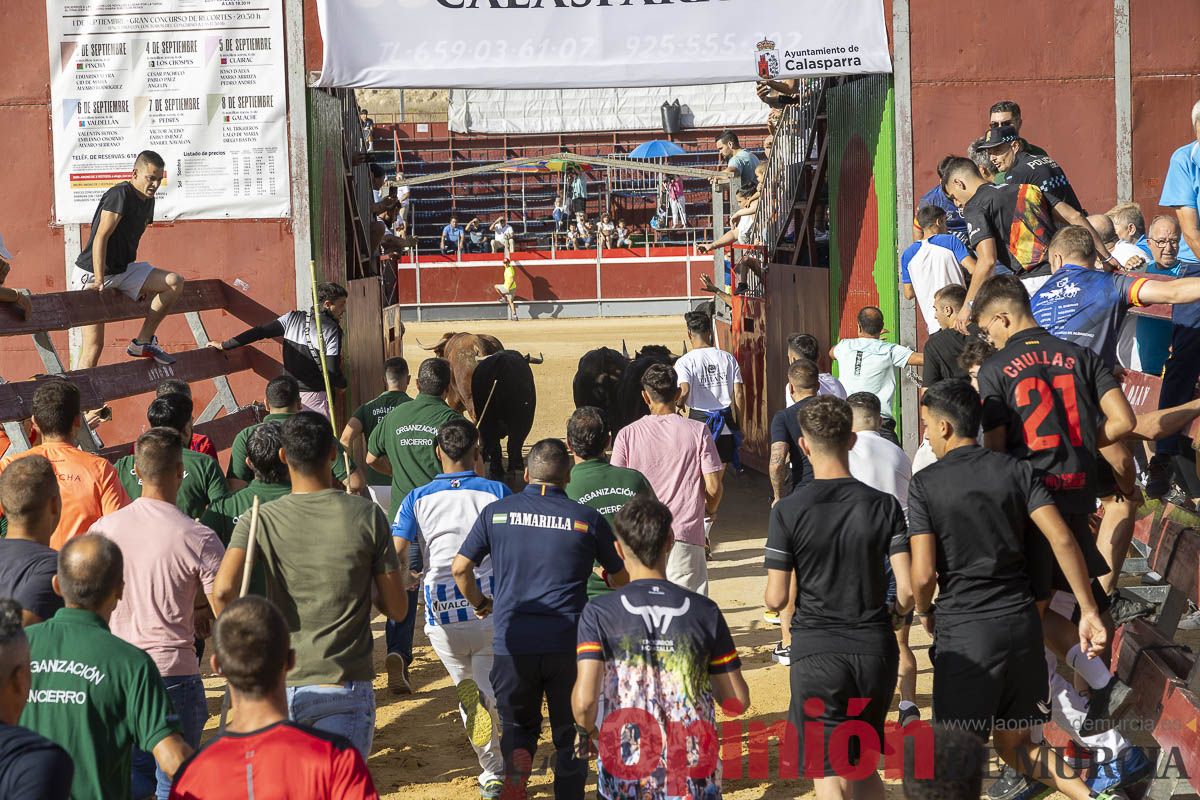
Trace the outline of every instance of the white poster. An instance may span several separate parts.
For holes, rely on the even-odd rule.
[[[55,219],[61,223],[91,222],[100,196],[113,185],[129,177],[138,152],[153,149],[164,158],[167,174],[155,200],[156,219],[280,218],[290,215],[290,198],[282,0],[231,2],[227,0],[47,0],[55,182]]]
[[[449,91],[449,128],[457,133],[556,133],[561,131],[657,130],[662,124],[661,105],[679,100],[681,108],[681,123],[684,128],[762,125],[764,107],[755,92],[755,84],[751,82],[667,87],[628,87],[616,89],[567,89],[511,90],[461,89]]]
[[[424,88],[594,88],[726,83],[755,79],[891,72],[882,0],[316,0],[325,47],[321,87]]]

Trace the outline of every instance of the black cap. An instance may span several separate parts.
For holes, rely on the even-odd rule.
[[[978,145],[978,149],[989,149],[1003,145],[1006,145],[1018,140],[1019,136],[1016,128],[1011,125],[1001,125],[1001,126],[990,128],[985,135],[982,143]]]

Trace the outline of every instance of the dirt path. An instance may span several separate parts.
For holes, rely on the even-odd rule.
[[[382,796],[410,800],[461,800],[477,797],[475,777],[479,769],[461,726],[452,686],[418,625],[412,676],[417,693],[401,699],[386,692],[386,678],[376,680],[378,710],[374,749],[368,762]],[[749,721],[769,722],[783,717],[789,701],[787,669],[772,662],[770,653],[778,638],[778,629],[763,622],[761,603],[764,579],[762,556],[769,502],[769,486],[762,476],[727,477],[726,493],[714,537],[717,551],[710,565],[712,597],[719,603],[734,634],[751,691],[752,705],[745,717]],[[620,349],[622,337],[631,352],[645,344],[665,344],[677,353],[682,349],[683,325],[679,318],[621,319],[601,320],[546,320],[488,324],[487,328],[465,324],[425,324],[408,326],[406,355],[414,369],[423,354],[415,345],[416,337],[430,343],[449,330],[486,330],[498,336],[508,348],[545,354],[545,364],[534,368],[540,401],[531,442],[547,436],[563,437],[565,422],[573,409],[570,386],[579,356],[592,347],[609,346]],[[808,781],[741,780],[726,780],[724,797],[734,800],[783,800],[813,793]],[[919,705],[928,708],[931,679],[926,636],[914,633],[919,666]],[[552,798],[548,775],[544,773],[533,778],[531,798]],[[376,623],[378,669],[383,674],[383,624]],[[537,764],[552,751],[544,735]],[[898,786],[889,786],[889,800],[901,797]],[[210,705],[219,705],[219,695],[210,690]]]

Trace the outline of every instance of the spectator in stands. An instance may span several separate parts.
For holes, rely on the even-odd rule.
[[[10,272],[13,260],[11,253],[6,248],[2,237],[0,237],[0,303],[13,303],[23,318],[27,318],[32,309],[31,300],[26,290],[3,286]]]
[[[614,245],[614,236],[616,227],[612,221],[610,213],[603,213],[596,227],[597,237],[600,244],[604,249],[611,249]]]
[[[758,201],[755,187],[738,189],[737,198],[740,208],[730,216],[730,229],[721,236],[712,242],[698,245],[697,250],[702,254],[709,254],[715,250],[724,248],[734,243],[745,244],[752,244],[751,237],[751,230],[755,222],[758,208]]]
[[[1007,100],[996,102],[989,110],[989,128],[999,128],[1005,126],[1012,126],[1019,135],[1023,125],[1020,106],[1016,102]],[[1025,152],[1034,157],[1043,157],[1047,155],[1046,151],[1022,138],[1020,141]],[[1001,184],[1006,182],[1006,175],[1002,172],[996,172],[994,176],[995,183]]]
[[[1134,244],[1122,241],[1118,236],[1112,219],[1107,214],[1092,214],[1087,217],[1089,223],[1095,229],[1101,240],[1119,264],[1122,270],[1130,271],[1143,269],[1147,265],[1148,257]],[[1103,265],[1097,263],[1096,268],[1103,269]]]
[[[464,242],[463,230],[459,225],[456,217],[452,216],[447,224],[443,229],[441,235],[441,251],[443,255],[452,255],[461,256]]]
[[[179,378],[171,377],[161,380],[156,387],[156,397],[161,397],[167,394],[181,394],[194,400],[190,384],[186,381]],[[191,450],[208,455],[214,459],[218,459],[218,451],[207,435],[196,433],[193,429],[188,446]]]
[[[159,671],[187,744],[197,749],[208,714],[194,641],[208,632],[198,624],[202,617],[210,621],[209,601],[224,549],[214,533],[177,508],[175,502],[188,468],[180,454],[193,452],[183,448],[183,438],[175,428],[154,427],[137,438],[136,472],[142,494],[128,506],[97,521],[88,532],[104,536],[121,548],[124,559],[124,592],[109,621],[111,633],[149,654]],[[168,800],[171,780],[145,751],[133,755],[134,797],[142,797],[155,791],[158,800]]]
[[[511,257],[514,249],[514,237],[515,233],[513,228],[502,215],[489,227],[494,237],[491,247],[493,253],[499,252],[503,252],[506,258]]]
[[[552,218],[555,224],[555,233],[563,232],[569,224],[571,218],[570,205],[563,194],[556,196],[554,208],[552,214]]]
[[[940,329],[934,306],[934,295],[948,285],[965,285],[964,273],[969,274],[975,269],[975,261],[961,241],[948,233],[946,212],[937,205],[919,208],[916,219],[922,231],[922,239],[909,246],[901,255],[901,282],[904,298],[917,301],[917,306],[926,323],[928,333],[932,335]]]
[[[593,224],[587,220],[584,212],[577,212],[575,220],[576,236],[577,246],[580,248],[590,248],[595,246],[595,230]]]
[[[687,226],[686,195],[682,178],[676,174],[667,184],[667,192],[671,223],[670,228],[682,228]]]
[[[691,590],[707,595],[708,581],[705,547],[705,519],[714,520],[723,494],[721,478],[724,469],[712,435],[703,423],[683,417],[678,413],[679,383],[676,371],[668,366],[656,363],[642,377],[642,395],[650,410],[649,415],[621,429],[614,441],[611,460],[612,465],[637,470],[649,481],[656,497],[672,510],[675,541],[668,564],[668,580]]]
[[[171,498],[189,519],[197,519],[211,503],[227,495],[229,488],[216,460],[210,456],[185,448],[182,453],[183,473],[177,497]],[[147,420],[152,428],[164,427],[177,431],[184,441],[190,441],[193,409],[190,397],[180,394],[166,394],[152,401],[147,412]],[[142,496],[143,486],[134,455],[121,458],[115,466],[124,489],[132,500]]]
[[[79,390],[72,382],[55,377],[38,386],[32,399],[32,415],[40,443],[30,449],[0,460],[0,474],[16,460],[40,454],[50,461],[57,476],[63,504],[61,517],[50,539],[50,546],[59,551],[68,540],[86,531],[97,519],[126,505],[130,502],[113,465],[101,456],[82,451],[75,443],[82,422]]]
[[[566,249],[573,250],[581,249],[582,245],[578,228],[576,224],[571,224],[568,228],[566,234]]]
[[[236,492],[212,503],[204,513],[200,520],[203,525],[213,530],[223,545],[228,545],[235,527],[241,516],[250,510],[256,497],[263,504],[273,501],[290,493],[290,478],[286,465],[279,459],[279,453],[282,448],[282,426],[280,422],[273,421],[259,424],[253,428],[245,444],[246,458],[253,471],[253,478],[248,485]]]
[[[369,754],[375,725],[371,628],[372,596],[389,619],[400,620],[406,617],[408,602],[385,515],[372,501],[333,489],[330,471],[336,456],[335,440],[326,419],[309,411],[289,417],[283,427],[283,458],[291,474],[292,494],[260,507],[257,537],[258,560],[265,566],[268,599],[289,611],[292,642],[298,656],[287,693],[290,719],[347,737],[365,758]],[[247,555],[250,520],[244,515],[236,527],[216,580],[214,603],[219,617],[223,608],[237,598]]]
[[[41,800],[68,800],[71,796],[74,765],[67,752],[53,742],[17,724],[23,710],[29,699],[32,677],[29,642],[22,625],[22,608],[19,602],[7,597],[0,597],[0,712],[0,798],[37,798]]]
[[[249,329],[238,335],[221,343],[210,342],[208,346],[224,350],[230,350],[269,338],[283,337],[283,364],[285,372],[299,380],[301,404],[306,408],[329,417],[329,399],[326,395],[325,373],[327,372],[329,384],[335,392],[343,392],[349,384],[342,368],[341,354],[343,333],[340,323],[346,311],[348,292],[340,283],[322,282],[317,286],[317,307],[321,316],[319,324],[313,308],[291,311],[272,321]],[[325,352],[322,360],[318,347],[318,323]]]
[[[621,219],[617,222],[615,234],[615,247],[620,248],[628,248],[632,247],[632,240],[630,236],[631,232],[629,228],[626,224],[625,220]]]
[[[968,245],[974,250],[977,264],[968,287],[967,301],[960,313],[956,326],[964,332],[969,321],[974,297],[997,265],[1021,278],[1030,293],[1036,292],[1049,276],[1049,266],[1046,251],[1051,237],[1063,225],[1080,224],[1092,233],[1100,256],[1109,262],[1111,257],[1085,218],[1066,202],[1029,184],[987,184],[974,162],[967,158],[949,157],[938,168],[943,177],[943,188],[949,198],[962,208],[971,232]]]
[[[1069,180],[1059,165],[1047,155],[1034,156],[1025,151],[1023,141],[1013,126],[991,127],[985,135],[981,148],[987,151],[997,174],[1004,173],[1006,184],[1028,184],[1036,186],[1045,194],[1053,196],[1064,202],[1077,212],[1083,214],[1083,208]],[[1071,224],[1079,224],[1073,220]]]
[[[358,407],[348,419],[340,438],[340,443],[345,450],[350,451],[356,447],[356,443],[361,439],[363,451],[372,433],[385,416],[398,405],[409,402],[412,398],[406,393],[411,379],[407,361],[401,357],[388,358],[384,363],[385,391],[372,400]],[[390,508],[391,477],[368,467],[366,473],[369,493],[386,513]]]
[[[570,209],[573,215],[586,214],[588,193],[587,181],[582,168],[574,167],[570,185],[571,203]]]
[[[816,364],[820,363],[820,346],[816,337],[806,333],[798,332],[790,335],[787,340],[787,356],[789,365],[798,359],[806,359]],[[846,390],[840,381],[830,373],[819,373],[817,395],[829,395],[845,400],[847,396]],[[785,407],[793,402],[790,395],[785,398],[786,403]]]
[[[151,752],[165,775],[172,777],[193,749],[181,737],[179,723],[153,657],[108,631],[109,622],[125,591],[123,554],[117,544],[102,536],[91,534],[74,538],[61,549],[55,585],[66,603],[51,620],[27,629],[31,661],[47,666],[33,673],[28,703],[21,716],[21,724],[63,746],[75,763],[72,797],[106,798],[131,796],[131,757],[134,747]]]
[[[760,161],[753,153],[741,147],[739,139],[736,133],[727,130],[718,136],[716,140],[719,155],[724,165],[721,171],[734,176],[738,184],[736,188],[740,189],[749,188],[754,189],[757,184],[755,169]]]
[[[62,599],[53,591],[52,580],[57,570],[57,553],[48,545],[62,512],[62,498],[52,465],[44,456],[36,455],[16,461],[0,475],[0,504],[5,510],[8,526],[6,537],[0,539],[0,597],[14,599],[21,604],[20,620],[27,626],[49,619],[62,605]]]
[[[764,155],[762,162],[769,163],[772,157],[774,142],[774,135],[768,135],[762,139],[762,147]]]
[[[155,196],[165,175],[165,164],[161,156],[151,150],[139,152],[130,179],[116,184],[103,194],[95,211],[88,240],[70,272],[68,290],[116,291],[132,299],[151,298],[149,311],[138,333],[126,349],[127,355],[136,358],[149,358],[164,366],[176,361],[160,347],[155,332],[183,292],[184,279],[176,273],[159,269],[144,261],[137,261],[137,250],[144,231],[153,221]],[[82,326],[82,342],[77,367],[81,370],[92,369],[99,361],[104,341],[104,323]]]
[[[396,213],[399,207],[399,200],[396,192],[384,193],[383,188],[386,182],[386,170],[379,164],[372,162],[369,167],[371,173],[373,200],[371,208],[371,237],[370,250],[372,254],[377,253],[389,231],[389,224],[384,218]]]
[[[374,148],[373,137],[374,120],[369,115],[369,111],[365,108],[361,108],[359,114],[359,119],[362,135],[367,152],[371,152]]]
[[[287,621],[271,603],[258,597],[245,597],[230,604],[216,624],[211,669],[226,678],[236,714],[225,729],[180,769],[170,796],[175,800],[210,800],[273,795],[310,798],[314,800],[378,800],[378,795],[363,757],[348,739],[289,721],[287,676],[296,664],[296,651],[292,649]],[[244,773],[247,779],[235,789],[229,775]]]
[[[1153,257],[1147,238],[1145,221],[1140,208],[1136,202],[1118,204],[1106,213],[1112,221],[1117,237],[1121,242],[1135,245],[1151,265]],[[1120,254],[1114,251],[1115,256],[1122,260]]]
[[[500,301],[507,304],[508,321],[518,321],[515,300],[515,292],[517,287],[515,262],[509,258],[505,258],[502,282],[493,286],[500,296]]]
[[[1122,325],[1117,350],[1118,362],[1122,367],[1152,375],[1161,375],[1171,347],[1172,325],[1171,320],[1144,316],[1127,315]],[[1172,216],[1163,215],[1155,218],[1150,227],[1156,240],[1152,243],[1145,234],[1139,236],[1148,249],[1145,255],[1148,262],[1144,268],[1147,273],[1177,276],[1179,271],[1178,252],[1181,236],[1177,220]],[[1127,204],[1132,210],[1119,206],[1117,229],[1127,237],[1136,238],[1142,216],[1136,204]],[[1120,245],[1135,244],[1123,238]]]
[[[485,253],[487,249],[484,240],[484,231],[477,217],[473,217],[465,227],[464,232],[466,236],[466,252],[476,254]]]
[[[264,398],[268,413],[261,422],[283,422],[302,410],[300,384],[289,374],[272,379],[267,385]],[[256,423],[239,432],[232,443],[226,476],[231,488],[237,490],[247,486],[253,477],[253,470],[247,459],[247,441],[260,423]],[[338,442],[338,457],[333,466],[332,475],[335,480],[355,493],[365,492],[366,480],[354,460]]]
[[[896,420],[891,416],[896,383],[896,369],[905,366],[923,366],[925,356],[902,345],[883,341],[884,319],[882,311],[878,307],[866,306],[859,311],[857,319],[857,337],[839,341],[830,352],[830,357],[841,364],[840,379],[848,394],[866,391],[874,394],[880,399],[882,416],[881,435],[897,445]]]

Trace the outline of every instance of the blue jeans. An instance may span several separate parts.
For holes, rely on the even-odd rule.
[[[291,687],[286,689],[289,716],[292,721],[346,737],[366,760],[369,756],[373,740],[376,712],[374,689],[371,681],[350,681],[340,685],[314,685]]]
[[[399,653],[404,659],[406,664],[411,664],[413,659],[413,641],[419,593],[418,589],[408,590],[408,611],[404,620],[398,623],[388,620],[385,626],[386,653]],[[421,572],[423,564],[420,547],[410,547],[409,568],[415,572]]]
[[[202,732],[208,717],[207,705],[202,679],[199,675],[166,677],[162,679],[174,712],[171,720],[179,723],[183,738],[193,749],[198,748]],[[169,800],[171,780],[157,765],[151,753],[135,749],[132,758],[132,788],[135,799],[154,796],[159,800]]]

